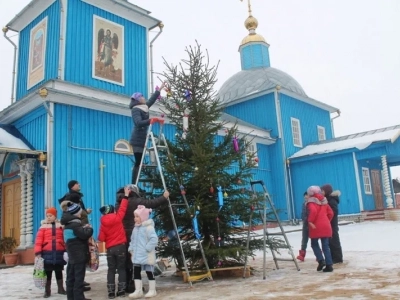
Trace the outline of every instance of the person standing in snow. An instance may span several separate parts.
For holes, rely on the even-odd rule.
[[[149,125],[159,120],[159,118],[149,118],[149,109],[155,102],[160,95],[160,91],[166,86],[164,81],[157,92],[156,90],[147,102],[142,93],[138,92],[134,93],[131,97],[131,101],[129,107],[131,110],[132,119],[134,124],[134,128],[131,135],[130,142],[133,149],[135,160],[134,167],[132,173],[132,184],[136,184],[136,180],[138,175],[140,163],[142,158],[145,145],[146,138]]]
[[[141,197],[139,193],[139,189],[136,185],[132,184],[128,184],[126,187],[129,189],[128,206],[125,216],[122,221],[127,241],[130,241],[131,236],[133,230],[135,226],[135,222],[133,216],[134,211],[137,209],[138,205],[144,205],[145,207],[154,209],[164,204],[168,203],[169,192],[165,191],[162,196],[154,199],[146,199]],[[133,273],[133,266],[129,251],[128,250],[129,242],[126,249],[126,271],[127,285],[126,292],[131,293],[135,290],[134,282],[132,281]],[[125,188],[119,188],[117,193],[115,208],[117,212],[120,208],[121,202],[125,195]]]
[[[308,217],[307,205],[308,199],[309,197],[306,191],[303,195],[304,200],[303,202],[302,209],[302,213],[301,215],[303,224],[302,225],[302,233],[301,250],[299,250],[299,254],[297,257],[297,259],[304,262],[306,254],[307,245],[308,243],[309,235],[308,230],[309,232],[308,226],[307,215]]]
[[[125,297],[126,287],[126,271],[125,267],[126,257],[126,247],[127,241],[122,221],[125,216],[128,205],[128,198],[130,190],[125,186],[124,192],[125,195],[121,202],[119,210],[116,213],[113,205],[102,206],[100,209],[102,216],[100,220],[100,227],[98,239],[101,242],[105,242],[105,246],[107,250],[107,266],[108,264],[107,280],[108,298],[113,299],[116,297]],[[115,275],[117,269],[118,275],[118,285],[117,292],[116,294]]]
[[[134,272],[135,292],[129,295],[129,298],[136,299],[143,297],[142,282],[141,273],[142,269],[146,272],[149,282],[149,290],[145,297],[146,298],[156,297],[157,294],[156,289],[156,284],[154,274],[154,267],[156,260],[155,248],[158,244],[158,237],[155,231],[153,220],[149,218],[152,210],[140,204],[134,212],[135,229],[133,229],[129,248],[129,252],[131,253],[132,261],[134,268]]]
[[[339,198],[341,194],[339,190],[333,191],[331,184],[326,184],[321,187],[322,193],[327,199],[329,205],[333,211],[334,215],[331,221],[332,233],[332,237],[329,242],[333,263],[334,264],[338,264],[343,263],[343,257],[341,244],[339,234],[338,215],[339,211],[338,208],[339,202]]]
[[[316,186],[311,186],[306,190],[309,197],[307,203],[307,208],[309,213],[308,218],[309,232],[309,236],[311,239],[311,246],[318,261],[317,271],[329,272],[333,271],[333,264],[329,244],[329,240],[332,236],[332,230],[330,222],[333,217],[333,212],[328,203],[327,199],[322,194],[320,187]],[[321,240],[322,252],[318,241]]]
[[[51,207],[46,210],[46,219],[41,222],[41,226],[36,235],[34,251],[36,257],[40,257],[44,259],[44,267],[47,277],[45,289],[44,298],[50,297],[51,293],[52,272],[54,271],[56,278],[58,289],[58,294],[66,295],[63,285],[63,274],[64,266],[66,263],[63,258],[64,253],[66,250],[64,241],[63,228],[59,221],[57,219],[57,210],[53,207]]]

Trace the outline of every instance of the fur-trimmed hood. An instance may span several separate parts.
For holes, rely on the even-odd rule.
[[[318,199],[318,198],[311,196],[307,199],[307,204],[310,203],[314,203],[318,205],[327,205],[328,203],[327,197],[326,199],[325,197],[321,200]]]
[[[51,227],[52,223],[53,222],[48,222],[47,219],[45,219],[41,221],[41,228],[44,228]],[[56,225],[56,227],[62,227],[61,222],[60,224],[60,220],[56,219],[53,223],[57,224]]]
[[[330,196],[339,197],[341,196],[341,194],[340,190],[336,190],[332,192]]]

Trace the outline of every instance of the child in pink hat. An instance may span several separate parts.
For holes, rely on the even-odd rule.
[[[155,278],[153,273],[156,260],[155,249],[158,243],[158,237],[154,228],[154,221],[149,217],[152,210],[142,205],[138,205],[137,209],[134,212],[135,227],[132,232],[131,241],[129,247],[129,251],[131,254],[132,261],[134,268],[133,268],[135,288],[135,292],[129,295],[129,298],[136,299],[141,298],[143,295],[141,273],[142,269],[145,269],[149,282],[149,290],[145,297],[146,298],[150,298],[157,295],[156,291]]]

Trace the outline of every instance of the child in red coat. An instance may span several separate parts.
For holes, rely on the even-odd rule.
[[[101,222],[98,239],[99,241],[104,242],[107,250],[107,258],[108,270],[107,277],[108,299],[115,299],[115,277],[116,269],[118,272],[118,284],[117,297],[124,297],[126,288],[126,272],[125,268],[126,252],[126,245],[127,241],[122,221],[125,215],[128,205],[128,198],[130,191],[127,187],[124,190],[125,195],[117,212],[116,213],[113,205],[101,206],[100,211],[103,215],[100,220]]]
[[[55,272],[58,288],[58,294],[67,295],[63,287],[63,276],[62,272],[66,263],[63,257],[65,251],[66,251],[62,226],[56,218],[57,216],[57,210],[53,207],[46,209],[46,219],[42,221],[42,224],[36,235],[34,251],[36,256],[44,258],[44,268],[46,272],[47,278],[45,289],[44,298],[50,297],[51,293],[51,288],[52,272]]]
[[[329,246],[329,240],[332,236],[332,230],[330,222],[334,215],[332,210],[328,204],[327,199],[322,194],[321,189],[317,186],[311,186],[306,190],[309,197],[307,203],[307,208],[309,213],[308,217],[309,231],[309,236],[311,239],[311,246],[318,261],[317,271],[329,272],[333,271],[331,254]],[[321,240],[322,252],[319,243],[319,239]]]

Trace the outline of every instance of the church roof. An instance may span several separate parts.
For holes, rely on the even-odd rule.
[[[235,101],[249,96],[252,94],[257,94],[274,88],[278,85],[300,96],[307,97],[306,93],[298,82],[292,77],[286,73],[275,68],[269,67],[263,67],[254,69],[240,71],[231,77],[223,84],[218,93],[222,104],[228,104]]]
[[[324,154],[343,150],[355,148],[359,150],[365,149],[374,143],[381,142],[389,142],[393,143],[397,140],[400,135],[400,125],[393,126],[349,135],[348,135],[324,141],[309,145],[300,150],[291,156],[290,159],[301,157],[310,156],[318,154]]]

